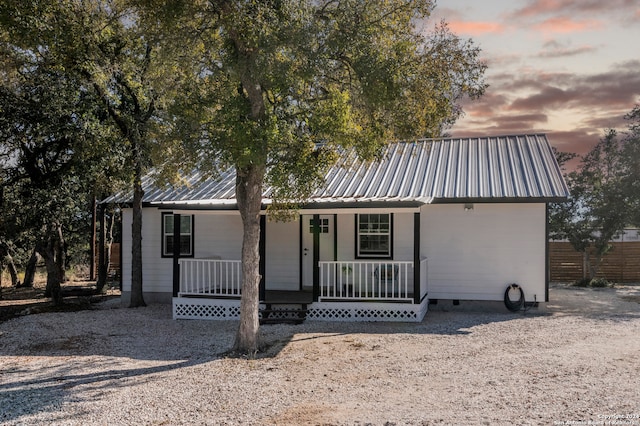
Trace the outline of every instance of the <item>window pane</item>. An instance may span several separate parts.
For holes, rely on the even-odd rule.
[[[191,253],[191,236],[189,235],[184,235],[180,237],[180,254],[185,255],[190,255]]]
[[[391,218],[390,214],[362,214],[358,216],[358,245],[359,254],[363,255],[384,256],[389,256],[391,249]]]
[[[172,254],[173,252],[173,235],[169,235],[165,236],[165,254]]]
[[[192,245],[193,239],[193,217],[188,215],[181,216],[180,217],[180,238],[177,243],[177,248],[181,256],[189,256],[193,255]],[[163,256],[173,256],[175,242],[174,237],[174,224],[175,214],[163,214]]]
[[[378,254],[389,254],[389,237],[386,235],[361,235],[360,238],[360,249],[361,253]]]
[[[173,215],[165,215],[164,218],[164,234],[172,234],[173,232],[173,219],[174,221]]]
[[[181,216],[181,220],[180,229],[181,234],[190,234],[191,232],[191,217],[189,216]]]

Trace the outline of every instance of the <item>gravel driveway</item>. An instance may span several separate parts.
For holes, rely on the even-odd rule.
[[[12,425],[177,425],[181,424],[316,425],[545,424],[640,424],[640,287],[632,286],[598,290],[553,286],[547,314],[451,312],[430,312],[420,324],[308,322],[302,325],[262,326],[263,339],[270,345],[265,356],[255,360],[233,359],[221,355],[233,344],[236,322],[171,320],[170,307],[158,305],[135,309],[118,309],[108,303],[93,311],[31,315],[0,323],[0,423]]]

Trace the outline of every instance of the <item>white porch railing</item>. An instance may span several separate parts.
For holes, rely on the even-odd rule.
[[[179,296],[190,295],[231,296],[241,296],[242,271],[241,260],[195,259],[179,259],[180,275],[180,287]]]
[[[359,300],[413,301],[413,271],[414,263],[410,261],[320,261],[319,265],[320,273],[320,301],[340,299]],[[422,271],[422,262],[420,266]]]

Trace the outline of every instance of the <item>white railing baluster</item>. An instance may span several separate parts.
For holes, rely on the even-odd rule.
[[[206,294],[214,296],[237,296],[241,294],[241,260],[195,259],[179,259],[180,269],[180,295],[199,295]]]
[[[413,268],[418,267],[426,269],[422,261],[419,265],[415,265],[410,261],[323,261],[319,262],[320,274],[320,299],[341,300],[375,300],[398,301],[413,301]],[[425,277],[421,275],[421,291]]]

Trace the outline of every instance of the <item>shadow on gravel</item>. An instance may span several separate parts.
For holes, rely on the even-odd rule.
[[[547,307],[549,312],[554,315],[563,315],[578,316],[591,319],[619,321],[631,320],[640,318],[640,286],[634,285],[622,285],[611,288],[585,288],[562,284],[554,284],[551,288],[552,293]]]
[[[123,369],[110,369],[90,374],[74,374],[66,370],[74,368],[60,369],[54,372],[48,372],[47,377],[33,380],[19,380],[20,375],[24,371],[18,369],[8,370],[0,370],[0,377],[2,381],[0,385],[0,423],[13,422],[20,424],[20,417],[44,413],[52,413],[47,422],[59,423],[73,418],[55,417],[55,413],[60,410],[63,403],[69,403],[70,395],[75,387],[80,386],[101,394],[110,392],[117,388],[130,386],[130,379],[145,376],[144,382],[153,382],[153,374],[189,367],[210,361],[210,359],[194,360],[182,361],[166,365],[145,368]],[[71,396],[72,401],[77,403],[76,396]]]

